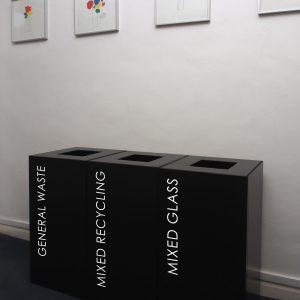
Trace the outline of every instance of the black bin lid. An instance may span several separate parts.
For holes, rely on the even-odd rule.
[[[256,168],[263,163],[262,161],[250,160],[235,159],[225,158],[207,157],[201,156],[188,156],[184,158],[168,165],[164,167],[165,169],[176,170],[181,170],[185,171],[215,174],[229,175],[236,176],[247,176]]]
[[[183,155],[171,154],[160,153],[144,152],[131,151],[127,151],[113,155],[93,160],[93,162],[100,162],[117,164],[124,165],[130,165],[148,167],[162,167],[166,165],[184,157]]]
[[[121,152],[120,150],[102,149],[96,148],[75,147],[59,150],[49,152],[33,155],[31,156],[37,157],[52,158],[70,160],[88,161],[91,160],[101,157],[103,157]]]

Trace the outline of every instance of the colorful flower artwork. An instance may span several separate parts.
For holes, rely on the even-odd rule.
[[[32,7],[28,5],[26,7],[25,5],[25,9],[24,16],[26,20],[27,18],[32,16]]]
[[[78,36],[107,32],[114,32],[118,31],[119,27],[119,11],[118,7],[119,0],[74,0],[75,4],[75,35]]]
[[[12,13],[11,21],[12,29],[12,42],[16,43],[29,41],[42,40],[47,40],[47,30],[48,26],[47,19],[48,14],[47,11],[48,4],[48,0],[13,0],[11,13]]]
[[[92,10],[96,11],[94,12],[98,14],[99,14],[105,5],[105,1],[103,0],[89,0],[87,3],[87,9]]]

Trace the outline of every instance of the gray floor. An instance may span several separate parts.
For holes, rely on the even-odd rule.
[[[29,243],[25,241],[8,237],[0,234],[0,299],[3,300],[65,300],[76,300],[77,298],[72,297],[29,283]]]
[[[77,298],[72,297],[29,283],[29,243],[25,241],[1,235],[0,236],[0,300],[66,300],[76,300]],[[253,299],[254,300],[258,300],[257,298]]]

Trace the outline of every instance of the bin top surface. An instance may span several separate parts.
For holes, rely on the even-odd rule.
[[[75,147],[53,151],[34,155],[31,155],[31,157],[35,157],[52,158],[70,160],[87,161],[95,159],[101,157],[103,157],[121,152],[120,150],[102,149],[96,148]]]
[[[210,157],[196,156],[186,156],[186,157],[173,163],[167,165],[163,169],[177,170],[193,172],[204,173],[225,175],[238,176],[247,176],[259,165],[263,163],[262,161],[250,160],[235,159],[223,158]]]
[[[184,157],[183,155],[159,153],[143,152],[131,151],[124,152],[109,156],[100,158],[92,161],[92,163],[102,162],[105,163],[110,163],[122,165],[140,166],[145,167],[162,167],[166,165]]]

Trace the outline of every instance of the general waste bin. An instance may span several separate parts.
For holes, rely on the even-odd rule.
[[[30,242],[31,264],[31,282],[79,297],[85,296],[85,290],[86,278],[85,274],[86,240],[87,215],[86,194],[87,161],[97,158],[114,154],[121,151],[86,148],[72,148],[29,156],[30,200]]]
[[[225,299],[238,300],[245,299],[250,293],[259,294],[259,282],[253,284],[250,291],[249,278],[249,272],[254,270],[259,274],[260,264],[262,184],[263,163],[259,161],[189,156],[163,167],[159,170],[158,191],[158,226],[159,230],[157,235],[158,253],[158,293],[159,299]]]
[[[158,169],[184,156],[156,153],[132,152],[124,152],[111,156],[97,159],[89,162],[88,179],[88,279],[89,299],[111,299],[152,300],[157,298],[156,282],[157,262],[156,256],[157,252],[156,244],[157,222],[156,202],[157,198],[157,183]]]

